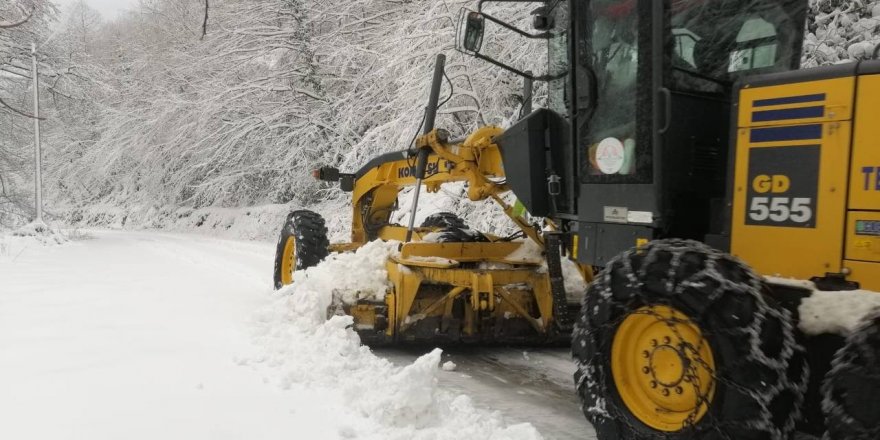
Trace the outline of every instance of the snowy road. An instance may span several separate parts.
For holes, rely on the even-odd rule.
[[[272,304],[270,273],[273,244],[219,240],[201,236],[140,232],[94,232],[92,238],[54,247],[35,245],[0,253],[0,439],[149,439],[414,438],[422,431],[440,438],[455,432],[453,424],[437,426],[435,421],[420,421],[414,426],[401,426],[399,418],[375,416],[374,409],[349,404],[352,384],[340,384],[338,394],[331,384],[297,384],[297,379],[268,373],[266,368],[240,359],[254,358],[253,315]],[[571,384],[571,367],[566,350],[531,351],[494,349],[483,351],[468,349],[443,354],[460,366],[455,372],[436,371],[442,390],[470,395],[476,408],[500,411],[504,422],[492,420],[480,428],[498,438],[529,438],[528,427],[504,425],[529,421],[548,439],[593,438],[592,430],[579,413]],[[403,366],[423,354],[405,350],[382,350],[376,354]],[[457,401],[451,405],[467,413],[470,404]],[[418,372],[405,371],[391,376],[416,377]],[[464,427],[477,424],[461,418]],[[371,400],[361,406],[377,405]]]
[[[550,348],[532,349],[463,347],[459,348],[449,348],[444,352],[443,360],[456,363],[456,370],[439,375],[441,386],[454,391],[471,395],[477,404],[500,411],[513,421],[532,423],[547,439],[595,439],[594,431],[581,412],[575,391],[572,376],[575,369],[568,348]],[[426,350],[412,348],[377,349],[377,354],[395,362],[406,363],[411,362]]]

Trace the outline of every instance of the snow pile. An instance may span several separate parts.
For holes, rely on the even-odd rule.
[[[315,312],[313,322],[318,323],[326,319],[326,309],[336,300],[350,305],[360,300],[384,300],[386,291],[389,286],[385,264],[390,254],[396,253],[400,242],[375,240],[359,248],[353,253],[335,253],[330,255],[318,266],[294,273],[295,283],[281,292],[296,296],[290,304],[298,313],[305,314]]]
[[[831,333],[846,336],[856,329],[863,320],[867,316],[873,311],[880,309],[880,293],[871,292],[863,290],[853,291],[814,291],[810,297],[804,299],[799,308],[800,319],[799,328],[807,334],[814,335],[825,333]]]
[[[561,261],[564,283],[567,299],[569,303],[580,303],[586,292],[588,286],[577,266],[574,262],[567,258],[562,258]]]
[[[424,186],[420,194],[415,224],[419,226],[427,216],[440,212],[451,212],[463,219],[468,227],[473,230],[504,236],[519,231],[518,227],[505,215],[500,207],[493,200],[471,201],[467,196],[467,189],[464,182],[451,182],[443,185],[436,193],[429,193]],[[391,222],[404,225],[408,224],[412,200],[414,193],[411,187],[402,189],[398,197],[399,207],[391,216]],[[515,196],[510,192],[502,195],[505,203],[514,204]],[[427,234],[426,241],[437,240],[437,235]]]
[[[275,241],[284,220],[289,212],[302,207],[280,204],[276,204],[235,208],[210,207],[194,209],[186,207],[164,206],[138,206],[122,207],[106,204],[101,204],[82,208],[72,209],[64,213],[62,217],[65,222],[78,226],[119,229],[157,229],[171,231],[206,233],[227,238],[250,240]],[[326,203],[310,208],[324,214],[327,219],[331,237],[344,240],[349,235],[350,217],[348,209],[342,209],[341,202],[333,205]],[[346,231],[341,231],[344,224]]]
[[[525,240],[515,241],[523,244],[513,252],[507,255],[504,259],[512,263],[522,262],[523,263],[530,263],[539,262],[544,260],[543,253],[543,248],[530,238],[526,238]]]
[[[0,261],[14,261],[23,253],[30,248],[37,248],[41,247],[62,245],[74,240],[88,238],[88,236],[76,230],[65,231],[53,226],[42,223],[30,223],[17,229],[10,231],[5,231],[0,228]]]
[[[382,263],[393,244],[373,242],[355,254],[334,256],[317,266],[295,274],[295,283],[278,292],[283,296],[272,306],[256,316],[256,337],[261,353],[239,363],[261,366],[268,371],[282,387],[293,390],[318,390],[329,399],[336,401],[346,412],[339,415],[348,427],[340,430],[340,436],[379,439],[510,439],[517,440],[540,439],[540,434],[529,424],[506,426],[499,413],[476,409],[468,396],[456,396],[437,387],[437,380],[441,351],[437,349],[402,368],[374,355],[369,348],[361,345],[359,338],[352,329],[353,319],[349,316],[334,316],[325,321],[327,307],[340,291],[364,291],[384,286]]]
[[[41,244],[48,245],[64,244],[70,240],[62,231],[55,227],[46,224],[42,222],[31,222],[13,231],[11,235],[17,237],[27,237]]]
[[[880,308],[880,293],[863,290],[841,291],[824,291],[818,290],[813,282],[808,280],[801,280],[776,276],[764,276],[765,280],[770,284],[813,291],[810,295],[803,299],[798,309],[800,319],[799,326],[800,330],[809,335],[816,335],[824,333],[831,333],[846,336],[856,329],[863,319],[873,311]]]

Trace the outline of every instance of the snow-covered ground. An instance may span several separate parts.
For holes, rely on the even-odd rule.
[[[313,319],[317,311],[292,299],[297,292],[273,293],[269,276],[274,249],[272,243],[231,241],[186,234],[97,231],[79,235],[66,244],[48,246],[27,238],[0,238],[0,439],[209,439],[464,438],[519,439],[554,438],[592,438],[592,428],[577,416],[576,398],[566,392],[565,350],[523,356],[521,351],[499,353],[505,368],[454,353],[442,356],[438,350],[423,356],[374,353],[358,344],[344,317],[325,322]],[[457,368],[440,369],[440,362],[453,359]],[[542,393],[546,383],[556,384],[553,393]],[[559,408],[559,412],[534,410],[542,407]],[[525,404],[511,403],[519,395]]]

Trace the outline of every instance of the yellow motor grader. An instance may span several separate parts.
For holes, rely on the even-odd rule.
[[[462,10],[456,49],[546,86],[547,103],[506,129],[484,127],[459,143],[433,125],[443,70],[442,56],[437,64],[425,128],[415,150],[378,157],[352,175],[324,167],[317,175],[353,192],[352,243],[328,245],[323,221],[316,214],[298,210],[289,215],[278,245],[275,278],[277,286],[292,282],[292,270],[313,265],[330,252],[352,250],[374,239],[399,240],[402,248],[386,264],[392,286],[382,301],[356,303],[346,309],[366,342],[445,341],[543,342],[571,338],[576,386],[585,413],[601,439],[788,439],[800,432],[837,440],[880,439],[880,312],[873,310],[880,286],[880,65],[875,59],[799,71],[807,6],[805,0],[556,0],[537,2],[479,0],[475,10]],[[471,200],[495,199],[529,239],[516,240],[470,231],[458,218],[445,213],[416,228],[413,222],[420,187],[433,191],[450,181],[466,181]],[[526,39],[546,41],[547,71],[539,76],[503,62],[481,47],[488,28],[496,26]],[[531,29],[522,29],[489,13],[489,5],[535,2]],[[590,285],[579,308],[566,302],[561,267],[569,258]],[[416,192],[408,226],[388,224],[401,187],[413,185]],[[500,197],[508,189],[540,225],[530,224]]]
[[[510,188],[505,184],[501,153],[494,139],[504,131],[496,127],[483,127],[461,141],[451,142],[446,131],[433,129],[443,72],[445,56],[439,55],[423,135],[416,139],[415,150],[390,153],[373,159],[354,174],[345,174],[332,167],[322,167],[314,173],[321,180],[339,182],[343,190],[352,192],[353,201],[352,239],[350,243],[328,244],[324,219],[314,212],[301,210],[289,213],[278,244],[274,282],[278,288],[293,281],[293,272],[316,264],[331,252],[351,251],[373,240],[400,241],[400,251],[388,259],[386,266],[392,287],[382,301],[363,300],[344,306],[345,312],[352,315],[361,340],[370,344],[409,342],[559,343],[568,341],[579,304],[566,301],[560,256],[562,234],[542,230],[542,226],[530,223],[501,198]],[[508,215],[522,232],[509,238],[469,230],[462,219],[451,213],[443,212],[428,216],[418,228],[414,226],[415,212],[421,187],[432,193],[451,182],[466,182],[468,198],[475,201],[493,199],[499,206],[499,215]],[[398,206],[398,195],[405,187],[416,187],[409,227],[390,223],[391,214]],[[580,265],[572,275],[592,279],[590,266]]]

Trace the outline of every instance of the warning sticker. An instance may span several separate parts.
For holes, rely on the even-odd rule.
[[[604,206],[604,214],[603,218],[605,222],[616,223],[628,223],[628,208],[622,207]]]
[[[880,221],[862,220],[856,220],[856,235],[871,236],[880,236]]]

